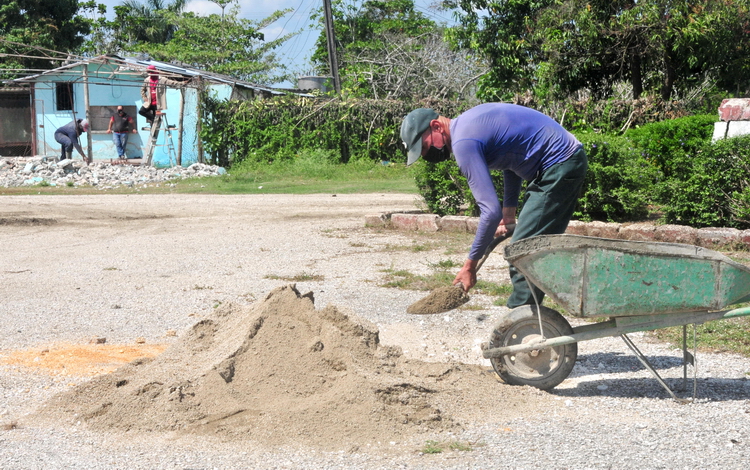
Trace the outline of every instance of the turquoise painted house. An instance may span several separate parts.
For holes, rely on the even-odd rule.
[[[111,134],[107,133],[110,118],[120,104],[135,121],[137,133],[130,134],[125,154],[131,163],[145,163],[148,159],[144,158],[151,138],[150,128],[144,118],[138,114],[141,104],[141,86],[147,76],[147,67],[153,65],[161,75],[185,85],[167,87],[167,108],[163,110],[166,122],[172,129],[162,127],[155,140],[151,164],[158,167],[185,166],[206,160],[199,137],[200,127],[200,89],[205,89],[218,99],[260,99],[287,92],[259,86],[226,76],[210,73],[176,64],[114,56],[110,55],[72,62],[43,73],[15,80],[19,84],[29,84],[31,88],[32,154],[38,156],[59,157],[61,148],[54,138],[56,129],[76,119],[89,119],[91,131],[81,136],[81,144],[88,157],[95,161],[111,161],[118,157]],[[75,150],[72,158],[81,158]]]

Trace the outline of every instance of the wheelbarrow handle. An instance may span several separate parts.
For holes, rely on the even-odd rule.
[[[476,271],[478,271],[484,263],[494,249],[501,243],[512,236],[516,225],[514,224],[506,224],[507,231],[505,234],[495,237],[487,248],[483,256],[477,264]]]

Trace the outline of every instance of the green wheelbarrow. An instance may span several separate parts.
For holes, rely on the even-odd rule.
[[[750,315],[750,307],[725,310],[726,306],[750,301],[750,269],[715,251],[691,245],[629,241],[569,235],[547,235],[517,241],[505,247],[505,258],[546,294],[573,316],[607,320],[574,327],[557,311],[543,306],[527,305],[513,309],[494,326],[489,342],[482,345],[483,356],[490,360],[494,369],[506,383],[550,389],[561,383],[571,373],[577,357],[577,342],[619,335],[671,396],[680,401],[626,334],[636,332],[683,325],[684,380],[686,384],[688,363],[693,366],[693,399],[696,393],[695,354],[687,351],[686,325]]]

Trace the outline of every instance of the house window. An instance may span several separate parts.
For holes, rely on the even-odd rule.
[[[57,82],[56,85],[56,106],[58,111],[73,110],[73,84],[68,82]]]

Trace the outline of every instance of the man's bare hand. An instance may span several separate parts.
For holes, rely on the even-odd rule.
[[[467,259],[463,267],[459,271],[451,285],[456,285],[461,284],[465,292],[468,292],[476,283],[477,279],[476,274],[476,270],[477,262],[473,260]]]
[[[495,232],[494,236],[497,237],[505,235],[510,232],[514,231],[516,224],[514,218],[509,220],[504,218],[502,219]]]

